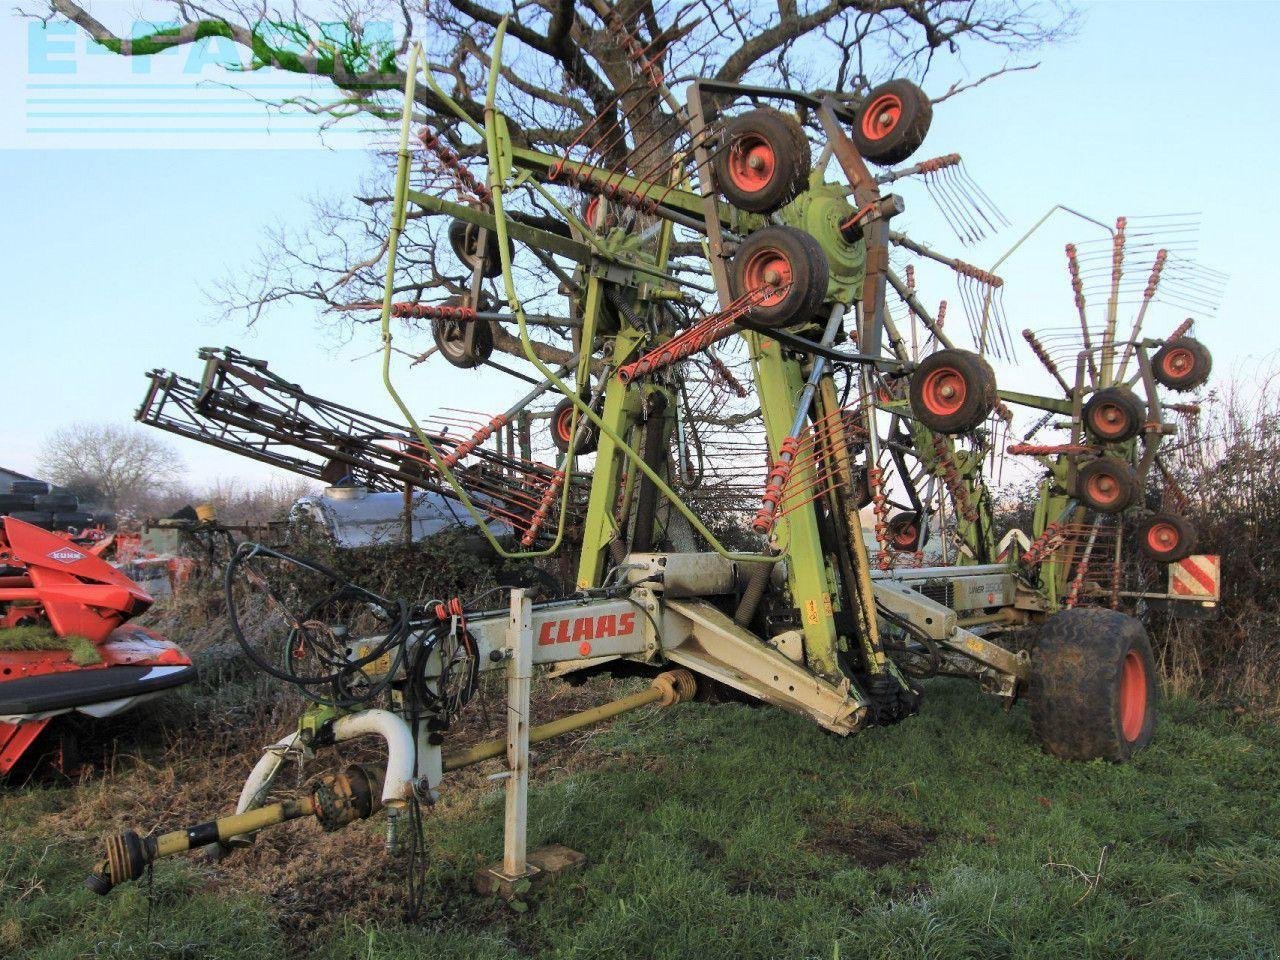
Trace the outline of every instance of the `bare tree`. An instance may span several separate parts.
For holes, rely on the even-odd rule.
[[[137,428],[105,423],[79,423],[57,430],[44,443],[39,456],[39,468],[50,480],[87,498],[100,499],[102,505],[121,513],[136,512],[149,503],[155,491],[169,488],[185,474],[183,463],[168,443]]]
[[[88,2],[47,0],[49,6],[28,15],[72,20],[104,48],[126,56],[146,56],[216,36],[243,47],[247,69],[273,68],[331,78],[332,98],[297,97],[270,105],[326,116],[325,124],[363,123],[385,128],[400,112],[405,78],[402,65],[411,41],[423,43],[430,70],[451,98],[475,121],[482,120],[489,41],[503,16],[509,16],[510,55],[503,66],[499,102],[516,143],[554,153],[568,153],[591,126],[620,128],[615,163],[629,164],[624,143],[665,138],[673,122],[671,101],[635,85],[637,49],[673,90],[694,77],[829,90],[845,99],[857,99],[872,83],[897,75],[923,81],[939,58],[956,60],[970,47],[1003,51],[1005,66],[939,92],[938,102],[1010,70],[1027,69],[1026,54],[1073,32],[1076,15],[1055,0],[672,0],[519,0],[487,6],[479,0],[330,0],[305,15],[297,3],[272,4],[269,0],[172,0],[163,6],[176,26],[133,38],[96,18]],[[353,199],[317,200],[312,222],[268,236],[256,264],[220,285],[213,295],[225,314],[254,323],[272,306],[288,300],[312,301],[328,312],[381,296],[388,225],[389,165],[383,165]],[[463,292],[468,274],[449,253],[440,218],[414,216],[401,246],[396,287],[399,296],[431,302]],[[414,120],[467,165],[484,152],[435,93],[418,84]],[[545,256],[534,250],[524,255],[524,283],[543,287],[532,296],[521,291],[526,305],[554,293]],[[546,224],[556,218],[530,200],[522,214]],[[341,323],[372,319],[368,313],[334,312]],[[398,24],[398,40],[375,28],[390,21]],[[498,337],[497,349],[518,350],[515,340]],[[454,179],[437,165],[434,171],[443,186]]]
[[[274,477],[257,483],[248,483],[229,478],[217,478],[201,491],[194,501],[208,503],[214,507],[219,520],[228,524],[265,524],[270,521],[285,519],[294,503],[301,497],[318,493],[320,487],[311,480],[295,477]]]

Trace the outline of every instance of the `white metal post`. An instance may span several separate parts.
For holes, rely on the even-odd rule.
[[[417,732],[415,771],[415,788],[421,790],[425,787],[428,791],[432,802],[439,800],[439,789],[443,776],[442,748],[439,736],[430,731],[426,722],[420,721]],[[433,737],[437,742],[433,743]]]
[[[531,677],[533,660],[532,601],[524,589],[513,589],[511,593],[510,604],[508,681],[507,688],[507,755],[508,771],[506,790],[503,874],[512,880],[528,874],[526,836],[529,746],[529,716]]]

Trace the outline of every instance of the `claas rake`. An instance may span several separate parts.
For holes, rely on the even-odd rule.
[[[243,833],[313,814],[328,828],[385,810],[389,844],[423,843],[418,807],[441,791],[451,769],[505,756],[506,836],[503,861],[481,872],[484,885],[506,888],[551,867],[524,849],[529,743],[651,702],[671,705],[720,687],[800,714],[842,736],[918,712],[927,675],[963,675],[1009,704],[1028,694],[1041,743],[1059,757],[1125,760],[1149,741],[1155,716],[1155,666],[1143,626],[1120,609],[1131,591],[1118,574],[1122,545],[1134,543],[1155,561],[1185,556],[1194,538],[1184,518],[1145,508],[1144,490],[1174,425],[1161,390],[1194,390],[1208,376],[1209,354],[1180,327],[1161,340],[1141,330],[1173,255],[1156,251],[1130,327],[1125,220],[1112,233],[1102,327],[1084,315],[1097,267],[1073,248],[1068,262],[1081,322],[1075,338],[1026,337],[1058,392],[1041,395],[999,389],[990,361],[1014,351],[1001,304],[1002,276],[914,241],[898,224],[906,202],[887,187],[921,180],[962,242],[975,242],[1005,222],[953,153],[913,162],[931,125],[932,103],[916,85],[899,79],[849,97],[693,79],[678,98],[667,83],[680,65],[656,52],[707,42],[694,22],[628,43],[634,79],[557,154],[514,142],[500,107],[505,24],[495,32],[483,111],[459,105],[410,50],[382,303],[350,303],[350,310],[380,310],[384,382],[405,423],[346,425],[329,431],[270,429],[273,462],[324,478],[378,459],[377,477],[447,494],[468,512],[496,555],[521,563],[566,556],[573,580],[554,596],[518,588],[495,610],[481,598],[416,601],[377,595],[308,560],[249,543],[233,557],[227,583],[263,591],[282,612],[284,664],[243,633],[245,652],[264,670],[301,688],[313,705],[250,772],[234,815],[151,840],[129,833],[113,840],[90,885],[99,892],[140,874],[155,858],[207,843],[229,850]],[[391,371],[394,352],[504,374],[494,351],[514,353],[536,371],[533,387],[503,413],[471,425],[418,422]],[[652,675],[651,689],[600,709],[532,726],[529,676],[537,664],[567,675],[613,670]],[[381,735],[389,752],[385,771],[347,771],[303,797],[272,803],[276,774],[288,758],[361,735]],[[397,300],[397,259],[409,216],[448,219],[447,237],[464,279],[457,287]],[[242,416],[240,440],[219,432],[239,415],[222,390],[185,404],[199,416],[166,420],[154,386],[143,419],[264,458],[263,430]],[[454,752],[447,739],[483,671],[506,672],[510,723],[507,739]],[[999,541],[990,475],[1010,455],[1044,475],[1029,534]],[[963,342],[916,291],[916,258],[953,270],[970,330]],[[458,117],[453,129],[415,129],[411,109],[419,84]],[[430,356],[396,347],[396,318],[431,320]],[[512,456],[502,430],[536,418],[549,424],[545,443]],[[302,570],[317,586],[303,598],[274,585],[284,569]],[[1027,410],[1038,422],[1018,439],[1012,431]],[[1061,442],[1043,442],[1040,430],[1066,430]],[[351,799],[335,814],[330,793]]]

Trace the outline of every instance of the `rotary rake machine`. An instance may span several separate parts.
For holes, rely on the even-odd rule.
[[[163,835],[120,834],[88,881],[98,893],[139,875],[154,859],[206,844],[229,850],[244,834],[307,815],[332,829],[385,809],[389,845],[423,843],[419,808],[437,795],[446,772],[489,758],[505,757],[505,856],[477,879],[504,890],[565,860],[525,852],[529,744],[637,707],[725,689],[803,715],[840,736],[905,719],[920,709],[924,675],[964,675],[1009,705],[1027,692],[1043,746],[1061,757],[1124,760],[1149,741],[1155,716],[1154,662],[1142,625],[1119,611],[1118,586],[1067,574],[1118,548],[1116,518],[1140,505],[1139,487],[1168,431],[1157,386],[1183,389],[1203,382],[1209,356],[1180,329],[1165,342],[1118,334],[1116,295],[1097,343],[1086,322],[1073,380],[1065,379],[1044,342],[1030,340],[1065,395],[1045,397],[999,390],[985,354],[1009,350],[996,275],[932,250],[892,226],[905,204],[885,187],[909,177],[923,181],[962,242],[976,239],[1002,219],[953,154],[897,168],[922,146],[933,108],[918,86],[899,79],[852,98],[694,79],[678,102],[650,45],[633,36],[634,81],[560,153],[538,151],[513,140],[498,99],[506,22],[495,34],[483,117],[460,107],[410,50],[384,288],[381,310],[384,383],[410,428],[341,416],[313,430],[335,410],[236,355],[211,355],[204,385],[157,374],[142,419],[322,477],[395,453],[371,476],[448,493],[499,557],[527,561],[569,555],[574,585],[546,601],[518,587],[499,611],[449,597],[423,604],[378,595],[312,563],[256,544],[243,544],[228,567],[228,591],[247,578],[279,605],[287,634],[276,652],[241,635],[248,656],[313,700],[295,730],[268,749],[249,775],[233,815]],[[517,403],[468,432],[418,423],[391,377],[395,318],[430,320],[437,352],[458,368],[493,369],[495,344],[523,357],[541,376]],[[1027,549],[999,551],[983,463],[1000,453],[1018,405],[1067,422],[1067,443],[1012,448],[1047,468]],[[450,218],[449,241],[466,272],[465,291],[440,302],[396,302],[396,259],[412,206],[420,216]],[[568,674],[607,670],[653,675],[652,688],[588,712],[532,726],[529,681],[537,664]],[[386,770],[358,766],[324,779],[308,794],[272,803],[275,779],[288,760],[367,733],[386,740]],[[917,297],[913,272],[894,263],[903,252],[942,263],[957,273],[976,351],[962,348]],[[507,673],[508,737],[451,752],[446,737],[485,670]],[[550,423],[552,466],[500,442],[504,431],[535,407]],[[569,302],[560,314],[527,313],[515,245]],[[1186,550],[1184,521],[1158,514],[1141,520],[1141,541],[1166,556]],[[413,131],[412,106],[419,81],[458,118],[454,129]],[[297,603],[270,587],[272,565],[301,568],[324,588]],[[219,377],[230,367],[275,389],[278,406],[247,403]],[[414,187],[415,156],[448,191]],[[459,157],[464,148],[486,161],[484,178]],[[925,563],[930,538],[943,546],[941,562]],[[873,514],[874,542],[864,536],[864,508]]]

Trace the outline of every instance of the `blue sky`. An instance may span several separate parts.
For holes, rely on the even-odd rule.
[[[372,331],[349,343],[320,330],[308,307],[289,307],[255,330],[216,321],[202,290],[250,261],[266,227],[305,218],[307,196],[349,192],[370,161],[359,149],[316,149],[305,122],[271,120],[272,136],[246,135],[250,149],[225,149],[239,142],[219,135],[175,150],[101,148],[92,136],[65,147],[35,149],[20,104],[34,95],[25,22],[0,20],[0,52],[8,106],[0,110],[0,165],[6,225],[0,236],[5,283],[3,465],[32,471],[41,440],[49,431],[75,420],[129,421],[144,391],[144,372],[158,365],[193,375],[199,346],[233,344],[328,397],[385,415],[392,411],[379,382]],[[1198,326],[1198,335],[1211,345],[1220,377],[1247,380],[1280,348],[1273,279],[1280,171],[1280,74],[1274,63],[1280,4],[1114,2],[1081,5],[1087,17],[1076,40],[1044,51],[1040,69],[1003,78],[939,106],[925,153],[962,152],[969,170],[1015,225],[963,257],[988,265],[1054,203],[1064,203],[1111,222],[1119,215],[1199,211],[1203,215],[1197,258],[1232,275],[1217,318]],[[1011,328],[1064,326],[1074,321],[1061,250],[1064,242],[1099,235],[1065,218],[1054,220],[1004,268]],[[467,393],[466,406],[499,408],[514,387],[440,364],[401,372],[399,378],[424,414]],[[176,440],[195,481],[216,476],[264,477],[267,469],[230,455]],[[942,248],[954,248],[922,195],[903,188],[910,204],[902,225]],[[217,109],[242,115],[246,131],[269,127],[258,105],[217,88],[204,95],[230,101]],[[95,79],[136,69],[110,56],[92,59]],[[1015,367],[1000,374],[1011,386],[1028,375]],[[967,65],[980,74],[990,61],[974,56]],[[955,292],[939,288],[926,301]]]

